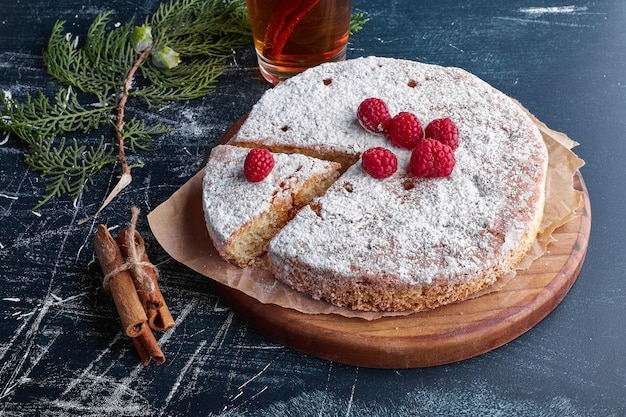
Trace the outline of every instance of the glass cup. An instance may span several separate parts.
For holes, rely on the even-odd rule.
[[[246,0],[257,55],[261,73],[266,80],[275,84],[323,62],[338,61],[345,59],[351,19],[351,0]]]

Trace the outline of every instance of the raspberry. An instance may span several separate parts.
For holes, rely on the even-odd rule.
[[[428,138],[419,142],[412,152],[409,164],[409,171],[416,176],[421,177],[445,177],[450,175],[455,165],[455,158],[454,153],[451,147],[434,139]]]
[[[364,129],[375,134],[384,134],[391,117],[386,104],[382,99],[376,98],[366,98],[359,106],[357,110],[357,118]]]
[[[256,149],[256,148],[249,151],[244,162],[244,176],[251,182],[259,182],[266,178],[272,170],[274,166],[274,159],[272,154],[267,149]]]
[[[412,149],[423,137],[423,130],[420,121],[414,114],[407,112],[401,112],[394,116],[389,123],[387,132],[385,135],[388,140],[397,147],[405,149]]]
[[[435,139],[449,146],[454,150],[458,147],[458,129],[455,123],[449,118],[444,118],[440,119],[435,119],[428,124],[425,129],[425,137]]]
[[[364,152],[361,159],[361,163],[364,170],[366,172],[371,176],[378,179],[382,179],[390,176],[396,172],[398,163],[396,155],[391,151],[382,147],[375,147],[369,149]]]

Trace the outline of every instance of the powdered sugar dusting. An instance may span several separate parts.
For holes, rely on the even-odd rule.
[[[567,6],[541,7],[535,7],[521,8],[520,11],[527,14],[532,15],[559,14],[571,14],[585,12],[589,9],[585,6],[579,6],[569,5]]]
[[[310,267],[313,282],[326,274],[370,281],[394,279],[409,285],[462,282],[477,275],[516,247],[539,213],[548,153],[537,129],[513,101],[474,76],[462,70],[391,59],[371,57],[317,67],[274,88],[257,103],[239,132],[238,139],[258,138],[266,146],[314,147],[357,154],[372,146],[386,146],[399,156],[399,172],[385,180],[375,180],[364,174],[359,164],[354,165],[317,202],[313,209],[303,209],[271,243],[270,251],[278,277],[289,277],[292,268]],[[383,137],[370,134],[359,126],[355,116],[359,102],[368,97],[379,97],[386,101],[392,115],[402,111],[415,112],[424,125],[435,118],[452,117],[459,129],[459,147],[456,151],[457,165],[449,179],[416,179],[406,173],[409,154],[388,144]]]
[[[274,154],[275,166],[271,173],[261,182],[253,183],[246,179],[243,172],[244,161],[249,149],[225,145],[218,145],[213,149],[205,170],[203,182],[203,202],[205,215],[211,236],[214,240],[223,244],[242,226],[270,209],[272,202],[280,200],[290,203],[292,197],[291,193],[313,176],[328,172],[331,163],[302,155]]]

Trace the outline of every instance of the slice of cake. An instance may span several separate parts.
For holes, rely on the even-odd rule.
[[[543,212],[548,154],[540,133],[531,120],[513,100],[465,70],[388,58],[369,57],[321,65],[288,80],[268,91],[253,108],[235,138],[236,145],[300,153],[346,162],[357,162],[364,151],[373,147],[386,147],[398,156],[397,173],[385,179],[376,179],[366,174],[359,163],[352,165],[325,194],[300,211],[272,240],[269,247],[271,266],[276,278],[297,290],[337,305],[362,310],[421,310],[463,300],[500,279],[514,268],[531,246],[538,232]],[[424,125],[435,119],[451,118],[458,128],[458,147],[454,152],[456,163],[451,174],[443,178],[419,178],[406,169],[412,150],[399,149],[382,135],[376,135],[363,129],[356,116],[358,106],[368,97],[377,97],[386,102],[391,116],[405,111],[417,115]]]
[[[226,145],[217,145],[212,151],[205,169],[203,180],[203,205],[208,231],[214,245],[222,257],[239,266],[262,265],[261,257],[267,250],[268,241],[294,216],[298,209],[307,204],[315,197],[322,194],[336,180],[340,166],[336,163],[321,160],[301,155],[273,154],[274,166],[268,176],[259,182],[251,182],[244,175],[244,162],[250,149]]]

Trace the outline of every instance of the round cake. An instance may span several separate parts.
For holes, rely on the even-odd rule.
[[[465,70],[388,58],[368,57],[320,65],[269,89],[251,111],[233,141],[236,146],[266,148],[273,151],[308,155],[342,163],[342,174],[325,193],[298,211],[270,241],[268,252],[271,268],[276,278],[294,289],[339,306],[368,311],[417,311],[463,300],[493,284],[512,271],[529,250],[539,230],[543,212],[548,154],[540,132],[516,102]],[[454,152],[456,163],[451,175],[440,178],[417,177],[407,169],[412,151],[395,147],[384,136],[372,134],[360,125],[356,116],[358,105],[371,96],[384,100],[391,114],[410,112],[418,116],[424,126],[433,119],[451,118],[458,128],[458,147]],[[376,179],[366,173],[359,162],[362,152],[373,147],[386,147],[398,157],[398,170],[388,178]]]

